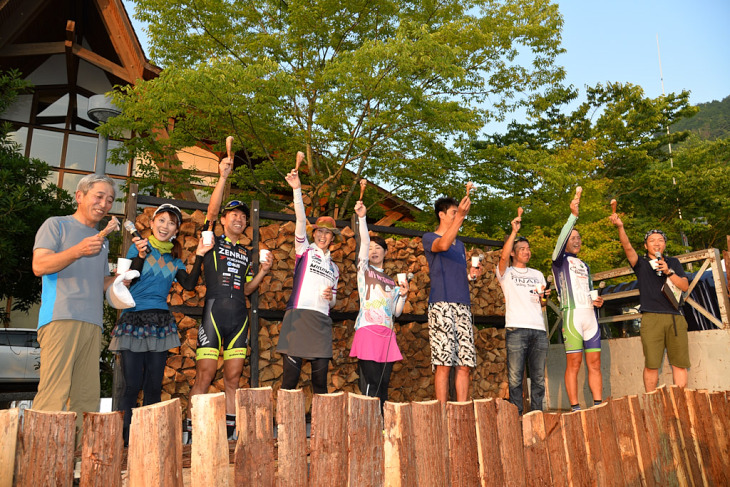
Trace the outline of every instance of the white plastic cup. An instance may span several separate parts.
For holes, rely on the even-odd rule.
[[[268,262],[270,258],[270,251],[267,249],[260,249],[259,254],[259,262],[263,263],[264,262]]]
[[[124,273],[130,269],[132,261],[131,259],[123,258],[119,257],[117,261],[117,267],[116,274],[119,275]]]
[[[203,243],[204,245],[209,246],[207,245],[212,245],[214,241],[214,232],[212,231],[204,231],[200,234],[202,235]]]
[[[480,263],[480,256],[472,256],[471,261],[471,263],[472,267],[479,267]]]
[[[650,265],[652,268],[652,269],[656,271],[658,266],[658,261],[657,259],[653,259],[649,261]]]
[[[590,290],[589,295],[590,293],[591,301],[594,301],[598,299],[598,290]]]
[[[398,273],[397,276],[398,283],[401,285],[405,285],[407,282],[407,274],[405,273]]]

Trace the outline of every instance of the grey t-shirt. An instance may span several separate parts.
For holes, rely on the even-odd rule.
[[[108,275],[108,242],[106,238],[99,254],[78,259],[65,268],[55,273],[42,276],[42,294],[38,328],[52,321],[68,319],[82,321],[102,326],[104,290],[103,291],[104,277]],[[43,248],[58,253],[77,244],[85,238],[99,234],[98,230],[84,225],[72,216],[48,218],[37,232],[33,250]]]

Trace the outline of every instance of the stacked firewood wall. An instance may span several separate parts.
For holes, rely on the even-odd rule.
[[[390,384],[390,399],[394,401],[419,401],[434,398],[427,323],[413,322],[395,324],[395,332],[404,360],[395,364]],[[295,259],[293,222],[271,224],[260,228],[260,248],[270,249],[275,262],[259,288],[259,310],[284,310],[291,292]],[[471,398],[504,398],[508,396],[504,329],[474,328],[477,353],[477,366],[472,375]],[[400,272],[413,274],[404,314],[426,316],[430,281],[421,237],[395,239],[389,238],[385,269],[390,276]],[[182,345],[172,351],[167,363],[163,381],[163,400],[179,397],[185,407],[195,376],[195,353],[197,342],[198,317],[175,313]],[[333,359],[330,366],[330,391],[358,392],[357,361],[349,356],[354,328],[353,319],[333,323]],[[503,294],[493,272],[499,258],[499,251],[487,252],[467,246],[467,261],[474,255],[481,255],[485,270],[484,276],[471,284],[472,311],[475,316],[501,316],[505,313]],[[356,312],[359,308],[356,273],[356,240],[351,228],[343,228],[343,240],[332,247],[331,256],[340,269],[337,304],[333,311]],[[282,359],[276,350],[281,322],[260,319],[259,348],[259,385],[279,389],[282,372]],[[178,236],[184,247],[183,259],[191,268],[204,216],[202,212],[196,211],[190,215],[186,214]],[[186,291],[175,283],[169,298],[170,306],[204,306],[205,286],[202,279],[194,291]],[[147,208],[137,218],[136,225],[144,237],[150,234],[149,225],[154,208]],[[310,367],[305,363],[301,380],[307,396],[307,410],[311,403]],[[223,391],[222,355],[218,364],[218,372],[209,392]],[[247,365],[240,382],[241,387],[249,387],[250,369]],[[252,227],[247,227],[242,243],[251,247]],[[222,229],[218,226],[215,233],[220,234]]]

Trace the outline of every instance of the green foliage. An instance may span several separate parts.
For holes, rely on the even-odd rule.
[[[667,133],[666,127],[696,112],[689,104],[687,92],[654,98],[645,97],[641,88],[630,84],[611,83],[587,89],[585,101],[570,113],[563,113],[562,105],[577,99],[577,92],[566,91],[531,124],[512,124],[506,134],[471,144],[472,175],[489,191],[476,192],[473,207],[481,229],[498,238],[506,232],[518,206],[524,207],[522,234],[530,236],[534,265],[544,271],[549,271],[551,254],[560,231],[570,212],[569,207],[576,185],[584,187],[578,226],[583,238],[582,256],[595,272],[627,264],[614,227],[606,220],[611,212],[609,201],[616,198],[635,250],[643,252],[643,234],[651,228],[663,228],[670,237],[667,252],[673,254],[722,245],[730,222],[726,185],[730,175],[728,141],[704,142],[684,132]],[[667,145],[685,141],[670,157]],[[689,238],[690,248],[682,246],[681,231]]]
[[[307,156],[302,176],[312,198],[326,200],[326,206],[314,210],[344,218],[351,212],[358,194],[357,180],[362,177],[389,185],[397,196],[417,204],[431,203],[436,196],[458,187],[463,192],[464,175],[469,170],[461,155],[462,141],[474,136],[487,120],[501,119],[512,109],[548,98],[565,75],[554,59],[563,51],[559,44],[562,21],[556,6],[544,0],[414,2],[389,0],[333,2],[323,0],[238,2],[218,0],[138,0],[136,17],[149,23],[152,59],[165,68],[159,78],[116,91],[115,101],[124,111],[103,128],[107,133],[118,134],[129,129],[140,135],[127,144],[125,156],[147,154],[150,160],[172,164],[173,152],[201,141],[223,152],[225,136],[235,135],[234,147],[243,161],[232,180],[239,189],[266,200],[264,206],[281,207],[277,192],[289,192],[282,178],[293,166],[295,152],[303,149]]]
[[[3,230],[0,237],[0,299],[12,299],[12,310],[26,311],[34,304],[40,300],[41,290],[41,280],[34,275],[31,268],[32,252],[36,231],[48,217],[71,213],[73,209],[71,195],[54,185],[44,183],[51,170],[47,164],[37,159],[29,159],[20,154],[17,147],[8,137],[10,126],[6,124],[0,130],[0,226]],[[0,72],[0,109],[5,110],[13,101],[18,92],[28,88],[16,72]],[[0,321],[6,326],[9,318],[4,309],[0,311]]]
[[[701,103],[696,106],[699,110],[697,114],[690,118],[679,120],[671,126],[671,131],[689,131],[696,135],[701,139],[708,140],[714,140],[730,138],[730,96],[726,96],[722,101],[715,100],[708,103]]]

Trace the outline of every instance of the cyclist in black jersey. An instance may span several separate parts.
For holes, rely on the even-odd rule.
[[[204,313],[198,334],[198,347],[196,353],[196,380],[190,392],[189,408],[192,408],[192,399],[196,394],[206,393],[216,374],[218,357],[222,347],[224,362],[224,380],[226,400],[226,419],[229,437],[235,430],[235,395],[243,369],[248,339],[248,312],[245,298],[255,291],[271,267],[273,259],[271,253],[267,261],[261,262],[258,273],[251,278],[252,259],[250,250],[238,242],[246,227],[249,209],[242,201],[232,200],[223,208],[220,221],[223,228],[223,234],[216,237],[213,249],[204,256],[203,265],[204,275],[207,288]],[[205,229],[214,230],[222,200],[225,184],[233,166],[233,160],[225,157],[219,164],[220,176],[212,195],[208,206]],[[189,418],[186,422],[186,429],[190,429]]]

